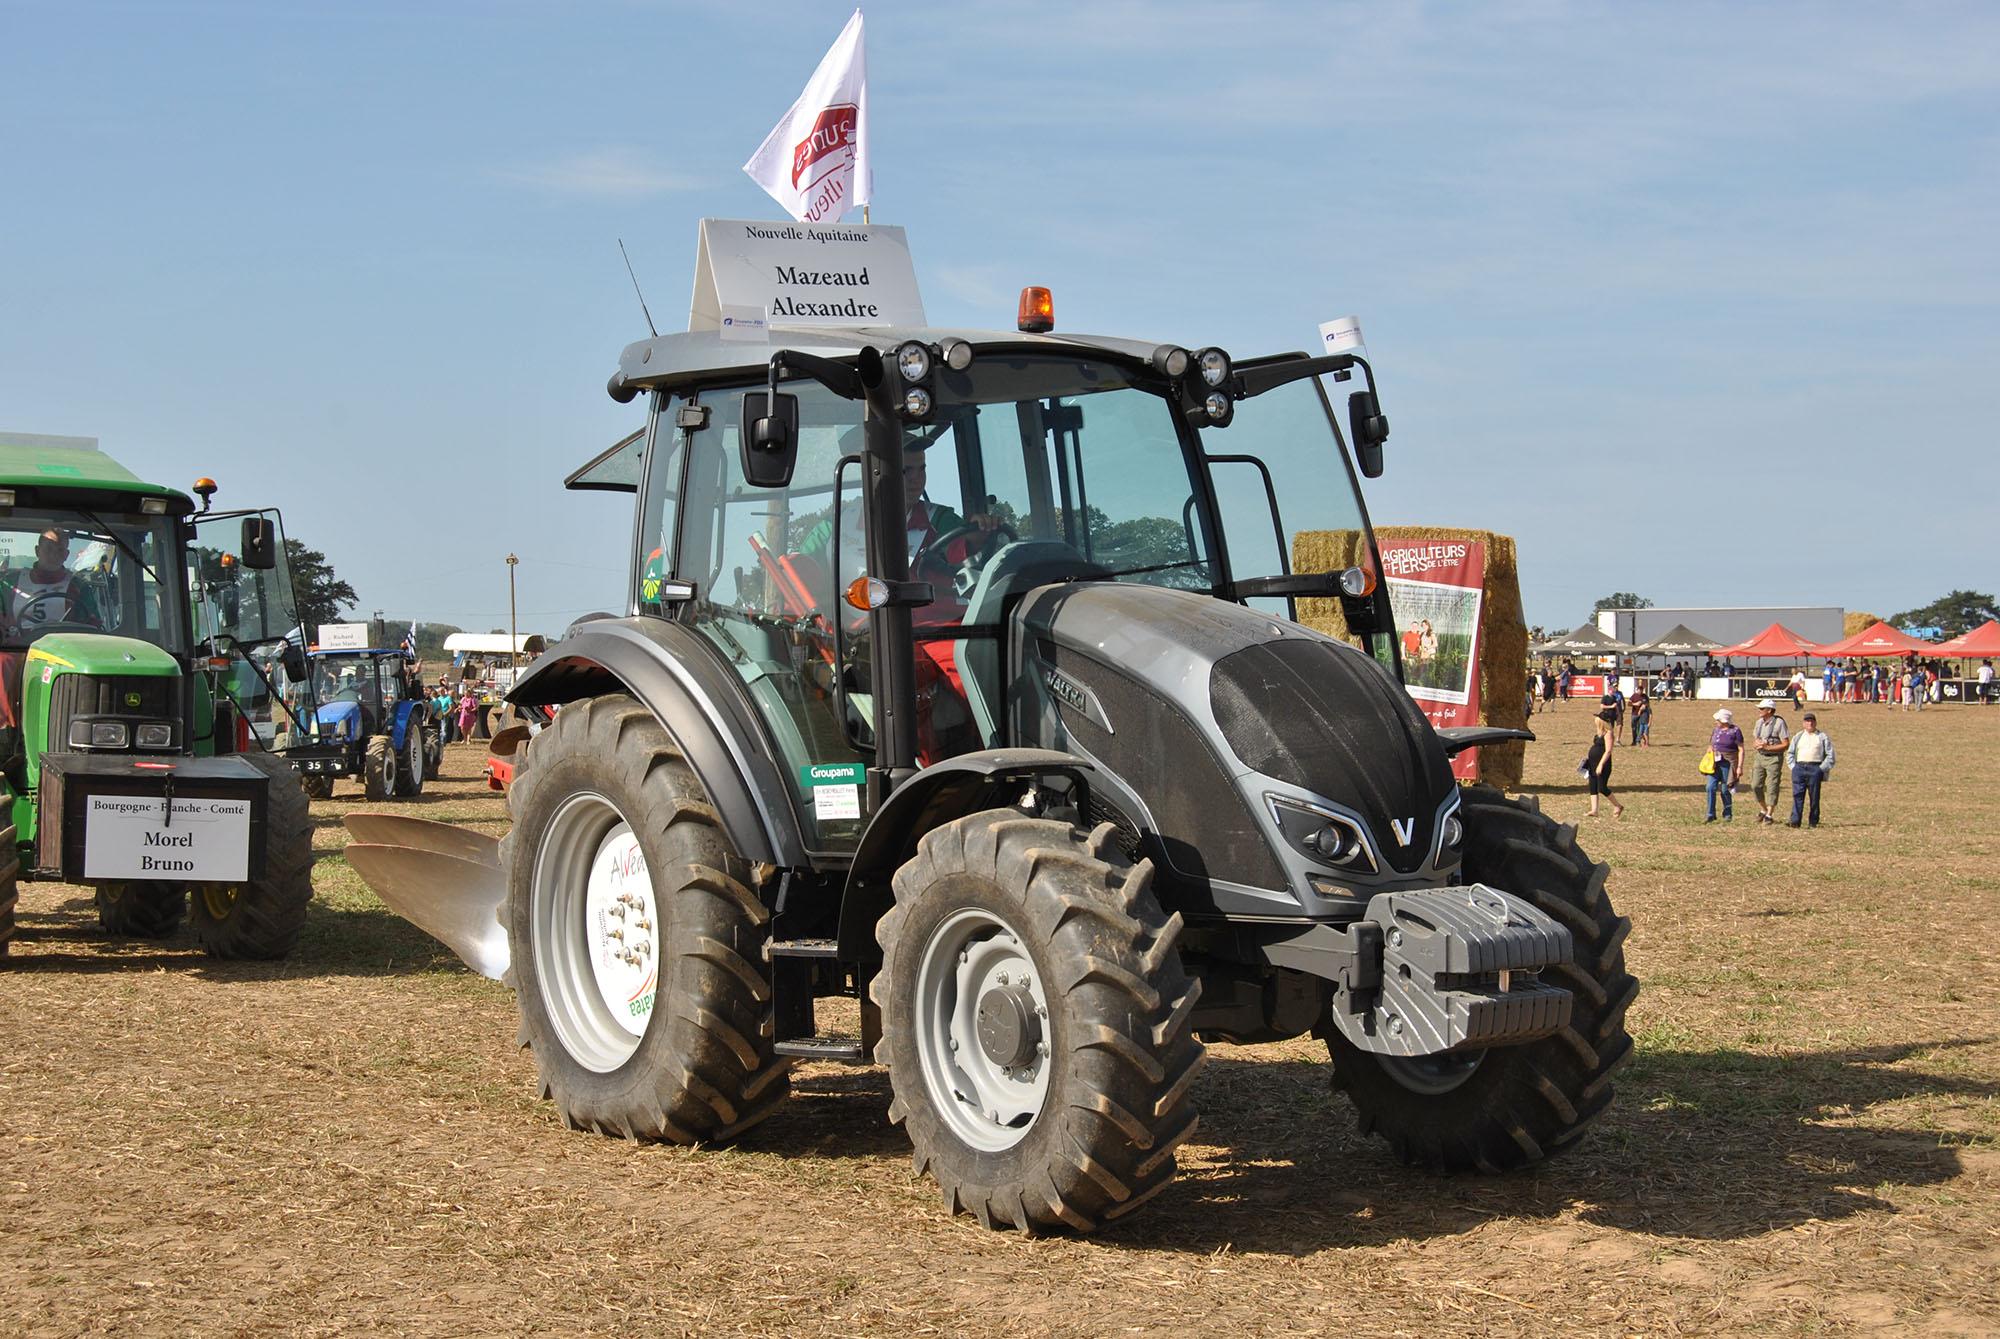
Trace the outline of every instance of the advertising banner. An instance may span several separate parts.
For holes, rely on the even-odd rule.
[[[1484,586],[1485,546],[1479,542],[1380,538],[1378,544],[1400,647],[1405,687],[1436,727],[1475,725],[1480,721],[1479,629]],[[1454,774],[1465,781],[1478,779],[1477,750],[1467,750],[1453,760]]]

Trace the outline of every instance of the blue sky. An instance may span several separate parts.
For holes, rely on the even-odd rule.
[[[878,221],[907,227],[934,322],[1006,328],[1021,284],[1051,285],[1063,327],[1259,352],[1309,345],[1320,320],[1360,314],[1393,424],[1388,475],[1369,489],[1376,521],[1476,525],[1517,536],[1529,620],[1567,626],[1610,590],[1636,590],[1663,604],[1837,604],[1889,614],[1962,586],[1993,590],[2000,323],[2000,8],[1982,5],[1154,4],[866,5]],[[293,535],[326,552],[371,610],[482,629],[507,621],[506,552],[518,552],[522,627],[557,632],[574,614],[620,604],[628,517],[620,498],[561,493],[560,476],[639,422],[601,389],[624,343],[645,332],[613,239],[624,237],[663,330],[683,322],[699,217],[776,217],[775,206],[739,170],[840,30],[850,3],[0,3],[0,430],[89,435],[137,471],[173,483],[213,474],[226,504],[279,503]]]

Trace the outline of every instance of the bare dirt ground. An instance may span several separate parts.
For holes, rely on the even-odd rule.
[[[1096,1238],[1025,1240],[946,1216],[930,1183],[913,1178],[881,1070],[805,1066],[788,1107],[732,1149],[647,1148],[564,1131],[535,1093],[532,1058],[515,1048],[512,998],[380,907],[340,859],[352,787],[315,808],[318,895],[306,939],[288,963],[214,964],[185,940],[117,941],[99,933],[87,890],[38,884],[22,891],[22,932],[0,988],[0,1327],[17,1334],[957,1333],[1063,1335],[1331,1331],[1419,1334],[2000,1333],[2000,709],[1840,707],[1822,713],[1840,753],[1819,832],[1762,828],[1742,795],[1734,824],[1701,824],[1695,774],[1708,708],[1663,704],[1652,750],[1619,751],[1614,777],[1630,812],[1586,821],[1577,764],[1591,708],[1580,702],[1535,717],[1527,787],[1613,866],[1612,895],[1634,922],[1628,960],[1645,987],[1629,1018],[1639,1045],[1613,1109],[1578,1149],[1527,1175],[1441,1178],[1405,1172],[1378,1142],[1359,1138],[1316,1045],[1216,1049],[1197,1092],[1204,1119],[1175,1185],[1136,1218]],[[498,833],[504,806],[476,785],[477,752],[454,746],[443,782],[404,811]]]

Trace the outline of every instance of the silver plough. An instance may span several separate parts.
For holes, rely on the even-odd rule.
[[[344,820],[352,839],[342,854],[364,881],[392,909],[451,948],[473,971],[495,980],[506,980],[511,961],[508,935],[499,918],[506,893],[497,839],[451,824],[387,813],[354,813]]]

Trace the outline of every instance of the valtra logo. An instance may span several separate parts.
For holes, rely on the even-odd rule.
[[[794,189],[799,189],[801,180],[815,164],[824,159],[844,157],[850,162],[853,157],[858,108],[854,103],[832,105],[821,112],[815,120],[806,138],[794,147],[791,181]],[[835,170],[842,165],[839,161],[828,162],[825,171]],[[813,174],[815,180],[825,172]]]

